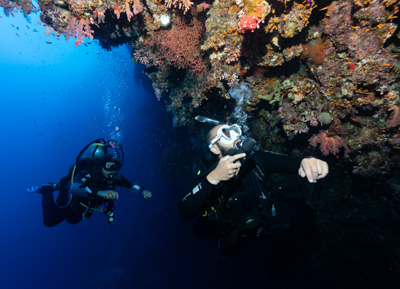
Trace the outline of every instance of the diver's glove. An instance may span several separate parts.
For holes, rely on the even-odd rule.
[[[144,198],[147,199],[151,198],[152,197],[152,193],[150,191],[146,190],[144,192],[143,190],[143,194],[142,192]]]
[[[137,184],[132,184],[130,190],[134,192],[141,193],[145,199],[148,199],[152,197],[152,193],[149,191],[144,187]]]

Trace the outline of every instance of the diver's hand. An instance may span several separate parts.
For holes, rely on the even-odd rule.
[[[144,198],[147,199],[148,199],[152,197],[152,193],[150,191],[146,190],[145,189],[142,193]]]
[[[309,182],[312,183],[316,183],[318,179],[322,179],[323,178],[328,174],[329,170],[328,164],[324,161],[314,158],[304,158],[301,162],[300,168],[299,168],[298,172],[301,177],[307,177]]]
[[[103,191],[99,191],[98,190],[97,195],[105,199],[109,200],[113,200],[117,199],[118,201],[119,197],[119,194],[117,192],[110,190],[105,190]]]
[[[233,156],[226,156],[220,159],[218,164],[216,168],[207,175],[207,180],[212,184],[217,185],[220,181],[224,181],[232,179],[238,172],[241,166],[241,164],[238,160],[246,156],[246,154],[245,153],[241,153]]]
[[[141,193],[145,199],[148,199],[152,197],[152,193],[144,187],[138,184],[134,184],[134,182],[131,186],[130,190],[137,193]]]

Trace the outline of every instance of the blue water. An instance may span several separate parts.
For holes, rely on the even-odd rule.
[[[176,159],[179,148],[170,149],[173,144],[178,143],[178,135],[172,127],[172,120],[163,103],[158,101],[152,91],[151,83],[142,72],[143,67],[131,63],[129,48],[122,46],[109,52],[101,50],[95,41],[75,48],[74,42],[45,35],[43,26],[37,25],[37,17],[32,17],[31,24],[19,14],[8,18],[2,15],[0,22],[0,48],[1,94],[0,115],[2,154],[0,170],[2,188],[1,197],[2,202],[0,224],[1,231],[0,246],[1,250],[0,269],[1,288],[79,289],[138,288],[294,288],[313,288],[312,284],[323,284],[324,277],[314,271],[303,270],[305,257],[298,247],[304,240],[294,236],[272,239],[267,243],[251,245],[237,256],[223,258],[219,253],[214,239],[210,237],[199,238],[191,233],[195,221],[183,222],[178,217],[177,206],[189,175],[171,175],[184,161]],[[123,189],[119,189],[120,198],[116,203],[116,220],[110,227],[103,214],[94,214],[92,218],[73,226],[65,222],[53,228],[46,228],[42,223],[41,195],[26,193],[26,187],[57,181],[65,174],[82,148],[93,139],[116,137],[123,145],[126,159],[121,173],[129,179],[146,187],[154,194],[150,201]],[[181,151],[190,153],[191,147],[181,147]]]
[[[0,49],[1,95],[0,115],[3,149],[3,157],[0,169],[2,184],[2,209],[0,246],[2,250],[0,275],[3,288],[127,288],[147,281],[142,278],[161,276],[158,262],[153,264],[163,250],[162,228],[168,226],[169,219],[164,216],[167,204],[174,207],[167,210],[178,220],[175,203],[167,203],[167,196],[175,193],[171,186],[163,180],[157,169],[157,161],[168,138],[175,138],[169,125],[172,121],[162,105],[151,92],[151,84],[131,62],[128,47],[121,47],[110,52],[102,51],[95,42],[87,46],[74,47],[73,41],[44,36],[44,27],[36,24],[37,18],[28,23],[21,15],[0,19],[1,42]],[[90,219],[77,225],[63,223],[53,228],[45,228],[42,223],[41,195],[26,193],[26,187],[33,185],[39,185],[48,181],[56,182],[65,174],[79,152],[87,143],[100,137],[107,138],[118,138],[124,146],[125,162],[122,172],[126,177],[147,187],[153,192],[154,199],[146,200],[125,190],[120,190],[121,199],[117,202],[116,221],[110,228],[104,215],[97,214]],[[119,278],[130,279],[125,287],[118,283]]]

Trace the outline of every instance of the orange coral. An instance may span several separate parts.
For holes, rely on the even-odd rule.
[[[302,45],[303,51],[301,56],[304,58],[310,58],[316,65],[320,65],[324,62],[325,50],[326,47],[328,43],[328,41],[320,40],[318,42],[306,44]]]

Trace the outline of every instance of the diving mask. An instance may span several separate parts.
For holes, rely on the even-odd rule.
[[[111,162],[113,161],[109,162],[108,162],[103,165],[103,169],[106,171],[116,171],[120,170],[121,166],[120,163],[116,162]]]
[[[242,132],[239,125],[235,124],[231,125],[224,125],[219,128],[217,134],[212,140],[209,145],[209,149],[210,148],[219,141],[225,145],[229,145],[234,144],[236,140],[237,140],[242,137]]]

